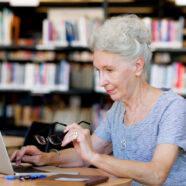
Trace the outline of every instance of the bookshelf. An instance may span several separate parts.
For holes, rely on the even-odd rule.
[[[97,75],[92,66],[92,56],[91,52],[87,47],[87,38],[90,31],[96,25],[100,24],[106,18],[115,15],[130,13],[135,13],[142,17],[152,18],[150,22],[160,22],[163,20],[165,22],[170,20],[177,24],[180,19],[184,32],[182,36],[181,32],[177,43],[172,43],[173,48],[170,48],[170,43],[154,43],[154,48],[151,72],[154,65],[163,66],[164,69],[171,68],[175,62],[182,62],[177,64],[182,64],[185,68],[184,54],[186,51],[183,44],[185,39],[185,31],[184,18],[179,18],[185,16],[184,7],[179,7],[175,6],[173,1],[151,0],[153,1],[145,0],[140,1],[134,0],[129,0],[125,1],[119,0],[86,0],[88,1],[72,0],[68,1],[62,0],[40,0],[40,7],[28,8],[11,7],[6,3],[1,4],[1,13],[6,6],[5,13],[14,18],[14,24],[9,23],[10,28],[14,31],[6,35],[6,39],[4,42],[4,37],[0,37],[0,60],[1,74],[0,82],[6,77],[3,73],[8,76],[4,84],[0,83],[0,118],[3,124],[0,128],[6,130],[15,129],[20,131],[28,127],[33,119],[48,122],[56,120],[69,123],[73,120],[79,121],[83,118],[93,123],[93,131],[108,109],[111,102],[103,90],[97,86],[98,82]],[[61,86],[56,86],[56,74],[50,69],[59,69],[60,65],[64,64],[65,59],[68,70],[64,70],[67,75],[63,79],[68,81]],[[25,71],[22,80],[24,80],[20,86],[11,82],[13,75],[12,75],[17,66],[22,66],[17,68],[29,69]],[[48,79],[53,81],[48,84],[41,83],[37,83],[33,79],[35,71],[30,69],[38,69],[38,81],[47,82],[46,68],[51,70],[48,73]],[[155,60],[159,54],[162,60],[165,52],[170,60],[165,63],[161,60],[157,63]],[[183,96],[186,96],[185,88],[178,88],[170,86]],[[68,27],[70,37],[64,34],[66,27]],[[12,69],[12,73],[7,73],[4,69],[2,72],[2,68],[7,69]],[[87,25],[91,25],[88,30],[84,27],[77,25]],[[150,73],[149,82],[153,80]],[[82,16],[85,11],[88,16]],[[32,77],[30,80],[24,76]],[[0,35],[5,31],[0,31]],[[166,74],[165,69],[163,74]],[[77,35],[80,31],[82,33]]]
[[[7,134],[13,134],[17,129],[19,134],[23,135],[25,130],[31,123],[33,121],[51,122],[58,121],[71,124],[70,123],[77,121],[86,120],[90,122],[98,117],[101,120],[102,112],[108,108],[102,105],[104,99],[108,99],[105,95],[94,91],[94,82],[93,77],[94,73],[92,63],[92,53],[87,47],[86,40],[80,41],[84,38],[78,37],[81,39],[75,44],[67,37],[64,42],[59,42],[54,39],[51,41],[45,41],[46,36],[44,36],[46,31],[41,27],[46,27],[45,22],[50,16],[51,24],[56,25],[52,21],[54,16],[56,19],[56,10],[59,15],[61,8],[59,11],[53,8],[49,10],[50,14],[45,16],[40,23],[42,25],[40,28],[40,34],[37,33],[36,37],[34,32],[27,39],[27,34],[21,34],[21,25],[19,38],[16,39],[16,43],[11,39],[15,37],[13,34],[9,39],[9,43],[2,41],[0,48],[0,100],[0,120],[5,124],[0,127]],[[72,24],[86,24],[87,20],[82,17],[80,21],[74,16],[76,18],[67,23],[72,27]],[[55,34],[58,39],[58,32],[56,35],[56,26],[49,31],[52,37],[52,39]],[[95,9],[88,9],[89,13],[95,14]],[[78,14],[84,12],[78,8]],[[38,38],[38,34],[43,39],[42,41]],[[95,108],[94,103],[100,103]],[[13,10],[10,12],[14,18]],[[101,15],[103,18],[102,7],[101,9]],[[94,125],[90,129],[95,130]],[[58,127],[56,130],[64,130]],[[62,20],[66,23],[66,18]],[[70,10],[65,9],[66,13]],[[85,34],[85,30],[83,30],[83,34]],[[21,13],[18,12],[21,18]],[[8,25],[11,29],[11,24]],[[4,10],[9,11],[9,9]]]
[[[84,47],[70,47],[43,48],[37,46],[33,47],[6,46],[2,46],[0,51],[5,52],[3,56],[5,57],[0,59],[0,67],[1,71],[0,76],[0,94],[2,97],[2,103],[0,106],[0,117],[6,122],[6,126],[2,128],[7,130],[8,124],[14,123],[17,128],[23,127],[27,128],[33,120],[38,121],[49,122],[60,121],[66,123],[83,120],[92,121],[92,117],[96,118],[96,112],[101,112],[98,105],[95,110],[93,107],[94,103],[100,103],[104,99],[105,95],[95,92],[94,87],[93,75],[92,56],[89,49]],[[66,81],[60,85],[60,83],[55,81],[59,78]],[[51,102],[56,102],[55,97],[58,97],[58,103],[51,105]],[[75,105],[73,102],[74,97],[76,97]],[[68,61],[64,61],[61,56],[65,59],[69,59]],[[20,72],[23,73],[20,79]],[[88,55],[84,53],[88,51]],[[40,56],[42,56],[41,60],[39,60]],[[47,77],[49,81],[47,85]],[[49,99],[49,102],[44,99]],[[52,84],[49,82],[53,80]],[[100,113],[97,113],[100,117]]]
[[[161,87],[170,88],[172,89],[179,94],[185,97],[186,95],[186,62],[184,54],[185,54],[185,48],[175,49],[170,49],[165,48],[163,49],[158,49],[154,51],[154,53],[151,68],[150,76],[149,80],[150,84],[154,86],[159,88]]]

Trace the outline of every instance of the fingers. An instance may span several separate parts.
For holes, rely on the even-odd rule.
[[[62,142],[62,145],[60,146],[65,146],[71,142],[76,143],[74,142],[79,142],[80,139],[84,140],[88,134],[90,137],[90,131],[87,129],[83,129],[82,127],[78,126],[77,128],[75,124],[74,126],[73,126],[69,128],[68,127],[68,131],[64,138]]]
[[[22,161],[25,162],[37,165],[43,165],[44,164],[42,160],[43,158],[43,156],[39,154],[40,155],[32,156],[28,155],[24,155],[22,158]]]
[[[20,165],[22,160],[24,159],[22,158],[26,155],[29,155],[30,157],[36,155],[40,154],[41,152],[39,149],[34,146],[27,146],[23,147],[19,150],[17,150],[13,153],[11,157],[11,161],[15,159],[16,159],[16,165]]]
[[[73,136],[72,137],[73,141],[76,141],[78,137],[78,133],[77,130],[73,132]]]
[[[24,147],[22,147],[20,151],[17,152],[16,161],[16,163],[20,164],[23,156],[25,155],[23,154],[26,154],[27,149],[28,151],[28,146]]]
[[[24,155],[22,158],[23,163],[24,162],[31,163],[33,164],[36,160],[34,159],[37,159],[33,156]]]
[[[65,133],[72,129],[81,129],[83,128],[76,123],[74,123],[72,124],[67,126],[64,131]]]
[[[20,165],[22,160],[22,158],[24,155],[25,153],[26,155],[27,147],[22,147],[20,151],[17,152],[16,157],[16,165]]]
[[[10,161],[13,161],[16,157],[19,150],[15,150],[17,151],[14,151],[10,158]]]
[[[65,128],[64,133],[67,133],[63,139],[62,144],[61,146],[65,146],[74,140],[77,139],[77,134],[80,129],[80,131],[83,130],[82,127],[81,127],[76,123],[72,123],[74,124],[69,125]]]
[[[76,130],[73,134],[73,143],[80,142],[87,142],[85,143],[89,142],[87,141],[90,137],[90,133],[89,129],[84,129],[80,131],[79,131],[76,132]]]
[[[65,146],[71,142],[75,140],[79,140],[78,139],[79,134],[85,129],[82,129],[82,128],[78,126],[79,127],[74,127],[74,126],[70,128],[69,128],[67,133],[63,139],[62,144],[62,146]]]

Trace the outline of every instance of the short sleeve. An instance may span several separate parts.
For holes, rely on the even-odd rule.
[[[161,144],[166,143],[173,144],[180,147],[181,148],[185,151],[186,151],[186,100],[184,99],[176,99],[169,104],[166,109],[162,116],[159,127],[159,132],[157,144]]]
[[[116,103],[115,102],[112,106],[107,112],[104,118],[97,128],[96,129],[94,133],[99,137],[104,140],[109,142],[113,141],[111,139],[111,124],[113,119],[112,116],[114,112]]]

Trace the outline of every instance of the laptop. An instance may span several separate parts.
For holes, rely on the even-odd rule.
[[[41,169],[40,171],[39,167],[35,167],[31,165],[32,166],[13,166],[10,161],[3,138],[1,132],[0,133],[0,173],[11,175],[16,175],[20,176],[25,175],[39,174],[50,175],[62,174],[77,175],[80,173],[78,172],[62,171],[62,170],[59,172],[49,172]]]

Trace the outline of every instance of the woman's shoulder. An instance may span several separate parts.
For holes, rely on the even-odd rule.
[[[169,91],[164,91],[162,95],[160,97],[160,103],[167,103],[167,104],[179,102],[186,103],[186,99],[183,99],[185,98],[181,96],[176,93],[172,90],[167,90]]]
[[[159,109],[161,107],[164,111],[169,112],[167,111],[174,112],[186,112],[186,99],[184,99],[184,98],[173,91],[171,90],[167,90],[169,91],[166,91],[161,95],[159,100],[158,105]]]

